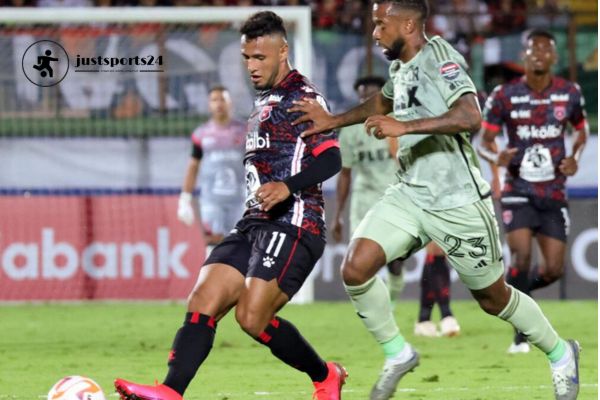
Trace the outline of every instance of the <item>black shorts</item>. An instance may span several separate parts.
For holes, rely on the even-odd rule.
[[[204,265],[219,263],[230,265],[240,271],[244,276],[258,278],[268,281],[276,279],[279,287],[291,299],[295,293],[299,290],[321,256],[325,247],[325,241],[319,237],[293,225],[260,219],[241,219],[225,239],[212,250]]]
[[[569,233],[570,221],[567,204],[549,199],[510,194],[503,194],[501,199],[502,219],[504,228],[506,233],[523,228],[529,228],[534,232],[566,242]]]

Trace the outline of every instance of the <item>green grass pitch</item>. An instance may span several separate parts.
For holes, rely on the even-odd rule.
[[[164,378],[167,354],[174,334],[183,319],[183,304],[141,303],[82,303],[75,304],[27,305],[0,305],[0,399],[43,399],[51,386],[61,377],[75,374],[89,376],[102,386],[109,399],[116,399],[112,386],[115,376],[149,383]],[[421,366],[402,380],[396,399],[480,400],[529,400],[553,398],[549,369],[545,357],[534,348],[530,354],[511,356],[505,353],[511,338],[511,328],[502,321],[484,314],[473,301],[456,301],[452,307],[464,330],[459,338],[417,339],[411,333],[418,305],[413,301],[398,303],[395,313],[401,329],[407,338],[422,354]],[[246,336],[229,314],[219,325],[213,351],[188,389],[186,400],[202,399],[233,400],[255,399],[310,400],[312,386],[307,377],[276,360],[269,351]],[[350,376],[343,392],[343,400],[366,399],[381,366],[382,353],[347,303],[318,303],[305,306],[290,305],[279,315],[293,321],[325,359],[338,360],[347,367]],[[540,305],[562,336],[576,338],[582,344],[580,400],[598,399],[598,313],[596,301],[543,301]]]

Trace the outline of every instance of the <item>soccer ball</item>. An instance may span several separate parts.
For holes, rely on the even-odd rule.
[[[47,396],[47,400],[106,400],[103,392],[99,385],[90,378],[79,376],[68,376],[58,381],[51,389]]]

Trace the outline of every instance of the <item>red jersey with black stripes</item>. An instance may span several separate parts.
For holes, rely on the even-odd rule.
[[[268,212],[262,211],[255,197],[256,190],[264,183],[281,181],[302,171],[320,154],[331,147],[339,147],[335,132],[331,131],[301,139],[300,134],[309,126],[305,123],[294,126],[290,124],[302,114],[286,111],[293,106],[293,101],[309,98],[316,99],[324,108],[329,109],[325,100],[310,81],[296,70],[292,70],[279,84],[270,89],[257,93],[253,110],[249,118],[246,142],[245,164],[246,178],[246,211],[243,218],[259,218],[282,222],[297,226],[313,234],[325,237],[324,200],[320,183],[294,194]]]
[[[508,166],[502,195],[520,195],[541,197],[564,202],[566,198],[565,184],[566,176],[559,171],[560,161],[566,157],[565,134],[569,123],[577,130],[583,129],[587,123],[583,96],[578,85],[560,77],[555,76],[548,87],[541,92],[536,92],[529,87],[523,77],[497,87],[489,97],[484,108],[483,128],[497,133],[504,128],[508,141],[507,146],[518,150]]]

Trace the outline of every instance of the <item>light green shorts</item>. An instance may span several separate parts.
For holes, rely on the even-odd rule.
[[[462,281],[469,289],[476,290],[486,288],[499,279],[504,272],[498,226],[494,214],[493,205],[490,198],[456,208],[436,211],[419,208],[397,186],[389,187],[383,197],[371,208],[354,233],[353,238],[366,238],[377,242],[382,248],[386,256],[386,262],[401,258],[405,259],[432,240],[442,248]]]

